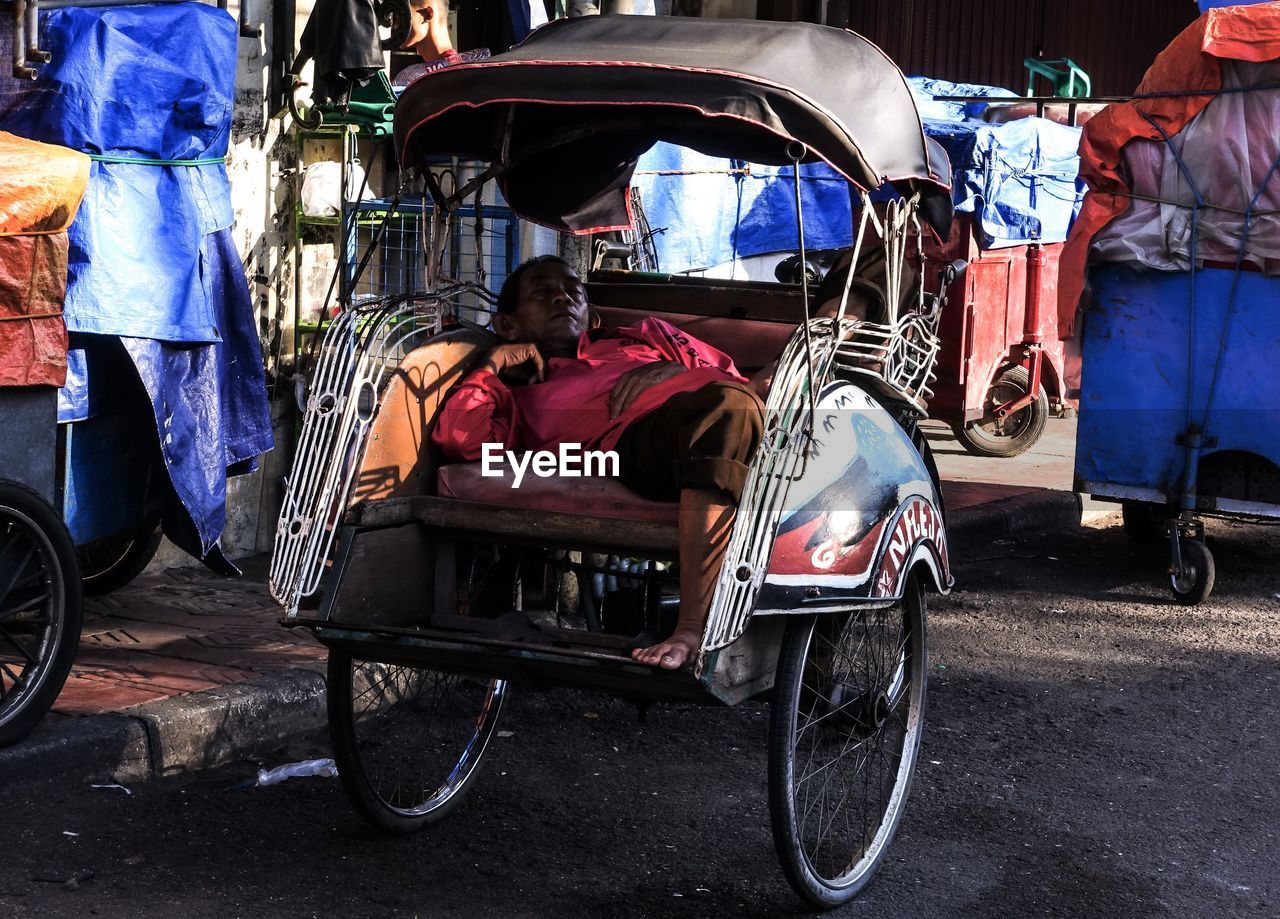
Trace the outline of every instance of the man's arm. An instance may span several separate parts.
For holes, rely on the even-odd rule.
[[[439,447],[448,459],[474,461],[481,458],[484,443],[501,443],[505,449],[516,449],[516,405],[512,392],[487,365],[468,375],[445,402],[431,435],[432,442]]]
[[[502,376],[528,376],[541,382],[545,372],[545,361],[534,344],[517,342],[496,346],[485,355],[478,368],[467,376],[446,402],[431,438],[449,459],[474,461],[480,459],[485,443],[501,443],[505,449],[518,449],[517,407],[513,394]]]
[[[649,317],[636,325],[621,331],[649,344],[666,355],[668,359],[689,369],[712,368],[722,371],[739,382],[747,382],[728,355],[660,318]]]
[[[619,334],[644,344],[665,357],[622,374],[609,398],[610,419],[617,419],[642,392],[675,376],[690,370],[718,370],[725,378],[744,383],[748,382],[737,369],[729,356],[665,321],[650,317],[635,325],[619,330]]]

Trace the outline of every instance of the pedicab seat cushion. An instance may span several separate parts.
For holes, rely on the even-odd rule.
[[[602,518],[632,520],[677,526],[678,503],[650,501],[632,491],[616,479],[604,477],[538,477],[527,470],[518,488],[512,488],[513,474],[504,463],[502,476],[485,477],[481,475],[482,462],[446,464],[437,471],[437,495],[489,504]]]

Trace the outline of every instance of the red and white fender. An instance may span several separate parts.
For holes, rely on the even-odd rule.
[[[799,477],[791,485],[773,544],[770,560],[755,606],[756,613],[836,610],[861,602],[896,600],[902,595],[906,573],[923,561],[938,591],[947,591],[952,583],[941,500],[922,457],[907,434],[887,410],[856,385],[836,384],[824,391],[816,406],[814,446]]]

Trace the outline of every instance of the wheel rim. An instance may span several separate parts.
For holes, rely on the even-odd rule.
[[[104,545],[82,548],[78,554],[81,564],[82,580],[88,584],[109,574],[128,558],[138,541],[134,536],[128,536],[119,541]]]
[[[1200,574],[1199,569],[1195,562],[1184,557],[1180,571],[1171,576],[1173,589],[1180,594],[1189,594],[1194,590],[1199,579]]]
[[[49,679],[54,646],[65,611],[66,598],[60,574],[61,569],[52,543],[46,533],[29,517],[15,508],[0,507],[0,726],[12,720]]]
[[[792,734],[794,771],[791,780],[796,835],[804,858],[814,876],[835,890],[858,884],[878,862],[892,836],[905,800],[921,730],[922,669],[917,662],[923,647],[915,637],[908,603],[898,607],[852,613],[842,624],[818,619],[809,635],[801,699]]]
[[[364,779],[384,808],[405,817],[424,817],[444,805],[463,789],[481,757],[492,734],[505,693],[505,680],[484,681],[412,667],[352,660],[351,667],[352,730]]]
[[[988,397],[988,414],[973,424],[973,431],[981,436],[991,440],[1013,439],[1022,435],[1032,423],[1033,407],[1028,405],[1003,419],[996,418],[993,413],[995,408],[1021,397],[1026,393],[1022,387],[1007,381],[998,381],[993,386]]]

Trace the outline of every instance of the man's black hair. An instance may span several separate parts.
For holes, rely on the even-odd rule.
[[[508,275],[499,292],[495,309],[497,313],[512,313],[518,308],[520,278],[526,270],[537,265],[552,263],[562,265],[567,268],[571,267],[566,260],[557,255],[542,255],[533,257],[521,264]]]

